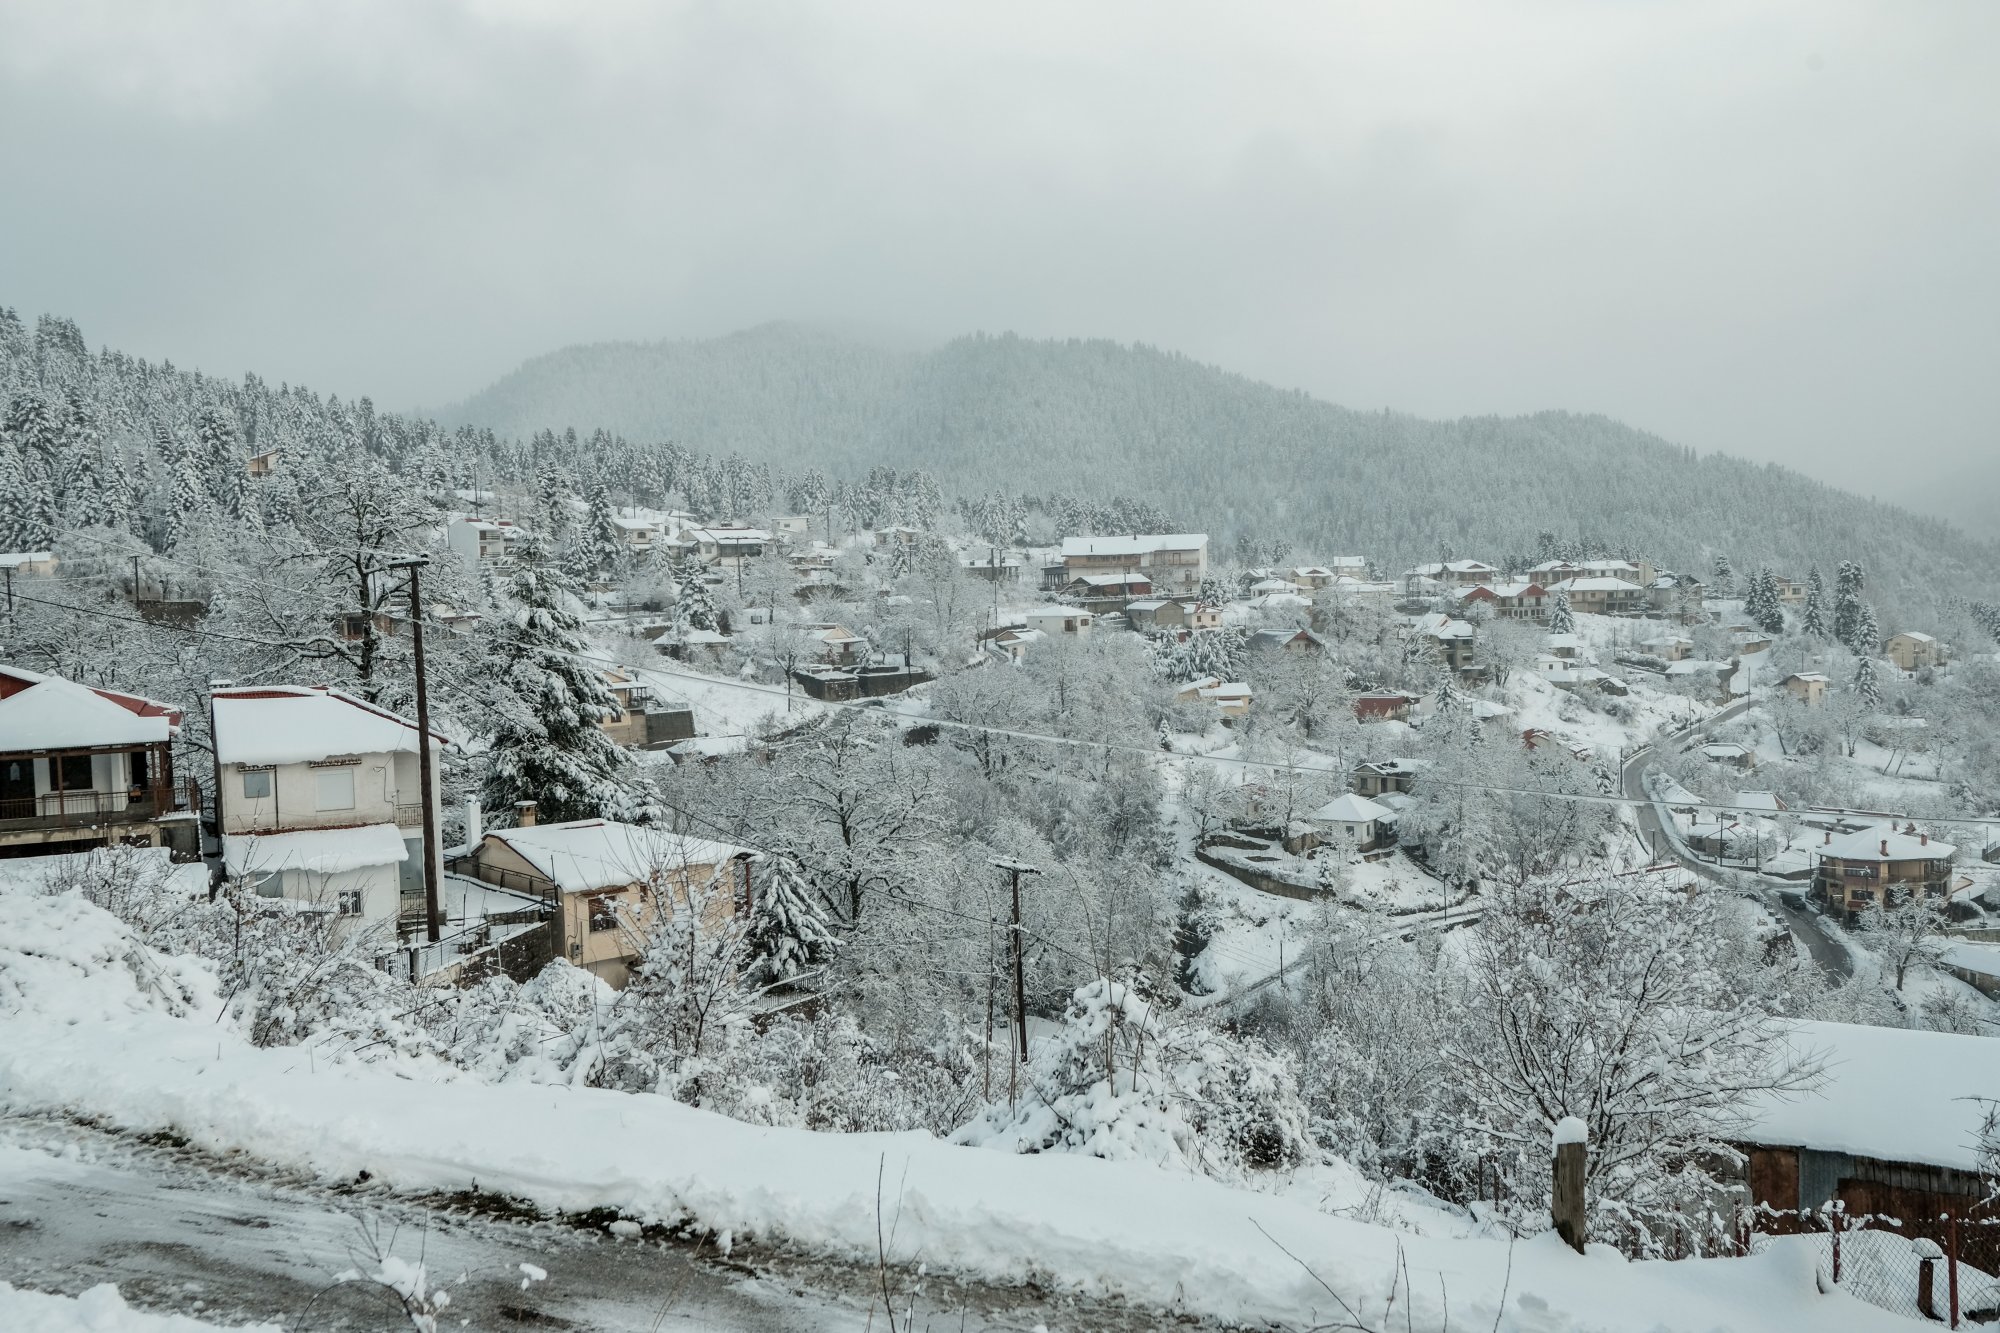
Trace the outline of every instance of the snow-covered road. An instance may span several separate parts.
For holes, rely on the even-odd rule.
[[[402,1317],[381,1289],[333,1280],[343,1269],[371,1269],[370,1244],[428,1266],[433,1282],[451,1283],[450,1326],[604,1331],[692,1328],[749,1332],[868,1328],[871,1301],[879,1306],[879,1275],[854,1267],[763,1255],[746,1264],[689,1241],[621,1240],[561,1223],[499,1217],[440,1200],[430,1204],[366,1189],[347,1194],[261,1167],[54,1120],[0,1117],[0,1283],[74,1295],[102,1282],[116,1283],[131,1306],[227,1324],[264,1320],[303,1331],[396,1328]],[[1032,1292],[932,1282],[914,1299],[918,1317],[969,1328],[1122,1327],[1129,1312],[1041,1301]],[[904,1278],[893,1277],[900,1318],[910,1297]],[[546,1280],[523,1283],[523,1263],[548,1273]]]

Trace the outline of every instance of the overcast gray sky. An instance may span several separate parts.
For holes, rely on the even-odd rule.
[[[1604,411],[1687,444],[1800,464],[1854,489],[1884,491],[1993,454],[2000,388],[2000,5],[1981,0],[1368,4],[411,4],[0,2],[0,304],[73,314],[91,340],[230,376],[248,370],[403,407],[463,397],[529,356],[573,341],[717,334],[773,318],[848,321],[934,339],[975,329],[1146,340],[1347,404],[1446,415],[1559,407]]]

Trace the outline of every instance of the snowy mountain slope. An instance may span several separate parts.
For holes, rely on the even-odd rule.
[[[491,1190],[555,1209],[613,1208],[640,1219],[675,1221],[869,1263],[886,1235],[891,1261],[998,1280],[1023,1280],[1229,1319],[1305,1326],[1337,1316],[1336,1297],[1372,1326],[1390,1305],[1414,1327],[1443,1327],[1447,1300],[1456,1326],[1573,1329],[1885,1329],[1903,1325],[1840,1294],[1818,1295],[1808,1241],[1782,1242],[1755,1259],[1633,1264],[1604,1249],[1579,1258],[1548,1236],[1521,1243],[1423,1238],[1324,1214],[1298,1202],[1132,1164],[1069,1156],[1023,1156],[948,1146],[924,1134],[826,1134],[749,1126],[657,1097],[522,1084],[497,1085],[404,1061],[390,1068],[291,1047],[257,1049],[216,1016],[220,1003],[195,964],[164,961],[111,916],[74,896],[0,890],[0,1110],[13,1114],[81,1115],[130,1131],[171,1131],[210,1151],[233,1151],[335,1180],[366,1173],[400,1190]]]
[[[1439,421],[1341,408],[1154,349],[1100,341],[971,336],[925,354],[882,351],[795,326],[771,325],[712,341],[576,346],[531,361],[441,417],[523,436],[543,427],[597,428],[762,462],[856,475],[875,465],[928,468],[962,492],[995,489],[1134,495],[1220,537],[1287,538],[1320,555],[1359,551],[1399,567],[1449,550],[1494,560],[1530,548],[1539,528],[1637,549],[1666,564],[1705,571],[1712,551],[1725,551],[1741,570],[1767,562],[1789,572],[1860,558],[1882,592],[1941,582],[1976,597],[2000,570],[2000,548],[1863,497],[1880,493],[1869,476],[1829,477],[1839,488],[1790,470],[1690,451],[1606,418],[1558,413]]]

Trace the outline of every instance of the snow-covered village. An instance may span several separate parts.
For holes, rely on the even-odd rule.
[[[930,105],[982,167],[941,165],[935,193],[827,203],[819,245],[877,218],[882,247],[842,253],[888,293],[960,261],[924,250],[949,190],[1042,180],[1050,209],[1116,137],[1197,151],[1172,98],[1207,97],[1230,134],[1270,134],[1249,90],[1320,57],[1365,72],[1479,44],[1523,52],[1561,9],[1553,68],[1634,58],[1601,15],[1527,3],[1460,15],[1465,33],[1379,10],[1266,13],[1250,50],[1218,19],[1160,18],[1157,76],[1202,52],[1192,88],[1132,90],[1161,120],[1134,127],[1071,67],[1108,38],[1041,16],[815,11],[816,37],[679,9],[300,13],[25,6],[0,13],[0,98],[64,86],[78,111],[61,131],[0,119],[0,145],[51,183],[1,208],[0,468],[0,1329],[37,1333],[560,1329],[1852,1331],[1989,1325],[2000,1318],[2000,536],[1951,506],[1995,487],[1938,429],[1886,449],[1866,409],[1839,398],[1867,450],[1956,470],[1927,497],[1810,453],[1760,452],[1719,422],[1759,411],[1712,345],[1679,386],[1711,406],[1677,417],[1612,374],[1568,398],[1674,426],[1674,443],[1603,416],[1527,410],[1474,376],[1473,398],[1441,397],[1368,357],[1327,377],[1058,282],[1062,262],[1008,284],[1064,301],[1031,318],[1013,295],[865,306],[936,339],[754,318],[793,297],[736,285],[787,229],[718,182],[821,170],[794,135],[866,174],[889,169],[819,121],[907,136],[927,111],[881,102],[869,42],[951,71]],[[486,187],[469,117],[532,49],[564,136],[654,124],[721,212],[644,259],[615,211],[652,199],[608,153],[493,162],[494,191],[607,191],[556,292],[509,270],[580,216],[534,204],[492,233],[452,211]],[[393,223],[283,169],[238,217],[216,163],[314,105],[336,171],[399,179],[398,154],[467,153],[403,190],[423,254],[311,271],[329,327],[297,335],[270,261]],[[161,200],[162,226],[213,225],[183,256],[141,248],[100,271],[81,202],[49,202],[86,173],[169,170],[216,184]],[[1849,12],[1811,50],[1916,49],[1893,96],[1996,108],[1969,37]],[[1106,143],[994,138],[980,84],[1017,56]],[[1436,114],[1469,144],[1499,115],[1556,160],[1578,152],[1533,96],[1496,87]],[[1757,18],[1660,16],[1656,32],[1708,75],[1787,10]],[[733,102],[761,57],[825,84],[750,115]],[[1181,271],[1139,248],[1081,236],[1073,262],[1135,276]],[[1613,137],[1666,134],[1624,85],[1603,91]],[[627,254],[657,313],[587,295]],[[813,311],[843,298],[796,255],[775,268]],[[495,290],[445,314],[419,269]],[[672,65],[693,121],[665,120],[649,58]],[[1843,149],[1882,172],[1928,170],[1885,141]],[[1849,317],[1771,290],[1771,323]],[[1570,371],[1520,370],[1534,403],[1562,400]],[[299,234],[270,239],[271,201],[298,203]],[[1153,329],[1089,342],[1053,325]],[[1342,243],[1397,245],[1374,217]],[[1392,391],[1438,410],[1357,408]]]

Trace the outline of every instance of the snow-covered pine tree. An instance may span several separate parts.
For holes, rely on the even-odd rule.
[[[608,487],[600,477],[592,484],[589,495],[582,555],[590,572],[599,578],[608,577],[625,551],[614,520]]]
[[[1568,595],[1566,590],[1558,588],[1555,592],[1549,615],[1549,629],[1551,633],[1562,634],[1574,634],[1576,629],[1574,617]]]
[[[1213,676],[1225,681],[1236,680],[1245,648],[1245,636],[1238,630],[1225,628],[1193,631],[1184,645],[1184,680]]]
[[[1860,603],[1860,594],[1865,583],[1865,574],[1861,564],[1851,560],[1843,560],[1837,570],[1832,630],[1834,639],[1856,652],[1856,626]]]
[[[1880,707],[1881,695],[1874,657],[1867,655],[1857,657],[1853,680],[1853,685],[1858,696],[1870,710]]]
[[[753,901],[744,941],[749,981],[763,985],[787,983],[830,962],[839,943],[818,904],[822,899],[805,879],[803,869],[792,858],[773,855],[752,892]]]
[[[1715,587],[1718,596],[1727,598],[1735,595],[1735,584],[1733,568],[1730,559],[1725,555],[1718,552],[1713,559],[1711,580]]]
[[[1760,630],[1775,637],[1785,631],[1785,618],[1774,572],[1767,566],[1759,569],[1752,579],[1749,598],[1746,602],[1746,611]]]
[[[1831,631],[1824,579],[1816,563],[1809,569],[1807,598],[1804,606],[1802,628],[1804,633],[1815,638],[1826,639]]]
[[[209,510],[209,498],[194,449],[185,441],[179,441],[175,453],[168,502],[167,527],[167,543],[169,551],[179,548]],[[173,443],[164,426],[160,428],[161,444],[167,446]]]
[[[719,622],[712,592],[706,580],[706,565],[690,553],[681,557],[676,566],[674,576],[676,591],[675,612],[681,628],[713,632],[719,628]]]
[[[491,700],[494,723],[486,755],[482,798],[489,808],[506,811],[522,800],[538,803],[538,818],[550,823],[598,816],[644,823],[653,811],[624,781],[630,762],[598,724],[618,710],[600,669],[586,656],[588,644],[575,585],[564,572],[545,563],[545,547],[536,540],[522,557],[507,588],[514,606],[502,617],[491,647],[497,669]]]

